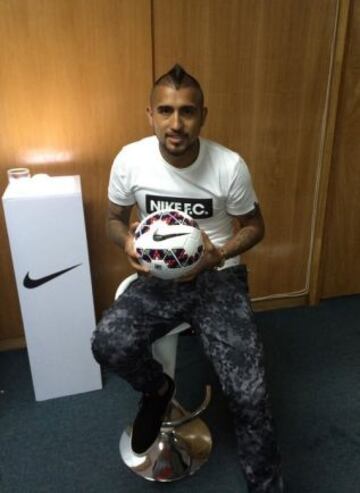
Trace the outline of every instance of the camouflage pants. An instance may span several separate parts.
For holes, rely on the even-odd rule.
[[[138,391],[150,392],[159,388],[164,381],[161,365],[153,359],[150,346],[153,341],[165,334],[180,322],[187,321],[199,336],[204,350],[214,367],[233,416],[241,464],[251,493],[276,493],[282,491],[280,484],[279,460],[266,389],[261,345],[247,294],[247,274],[245,266],[238,266],[219,271],[204,271],[191,283],[179,283],[151,278],[138,278],[104,314],[93,336],[92,345],[94,356],[99,363],[112,368]]]

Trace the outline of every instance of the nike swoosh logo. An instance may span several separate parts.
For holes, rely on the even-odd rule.
[[[28,272],[24,278],[23,282],[23,286],[29,289],[37,288],[38,287],[72,270],[81,265],[82,264],[78,264],[73,266],[56,272],[38,279],[32,279],[29,274],[31,274]]]
[[[182,236],[190,234],[191,233],[185,232],[187,233],[176,233],[164,235],[159,234],[155,233],[153,235],[153,240],[156,242],[158,242],[172,238],[180,236]]]

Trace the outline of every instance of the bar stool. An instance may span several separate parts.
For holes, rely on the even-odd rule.
[[[131,444],[132,425],[128,425],[121,435],[119,446],[120,454],[123,461],[132,471],[148,480],[163,482],[171,482],[193,474],[208,460],[212,447],[212,438],[208,427],[198,416],[207,408],[211,397],[211,387],[206,385],[205,397],[201,405],[194,412],[187,412],[176,399],[172,400],[166,417],[162,424],[158,438],[146,454],[139,456],[132,451]],[[163,337],[155,341],[152,345],[152,351],[154,358],[162,364],[164,372],[174,379],[175,373],[177,346],[179,333],[189,329],[189,324],[181,323]],[[115,294],[115,300],[119,297],[137,277],[137,274],[132,274],[121,282]]]

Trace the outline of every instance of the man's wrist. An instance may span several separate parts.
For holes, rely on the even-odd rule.
[[[217,249],[220,257],[218,262],[215,267],[217,269],[221,268],[224,266],[227,256],[226,258],[226,253],[224,247],[221,247]]]

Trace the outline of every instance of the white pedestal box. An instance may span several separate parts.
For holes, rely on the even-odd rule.
[[[100,369],[92,355],[90,339],[95,326],[95,319],[80,181],[79,176],[45,177],[36,180],[36,174],[33,178],[9,184],[3,196],[3,203],[25,334],[36,400],[40,401],[99,389],[102,387]]]

